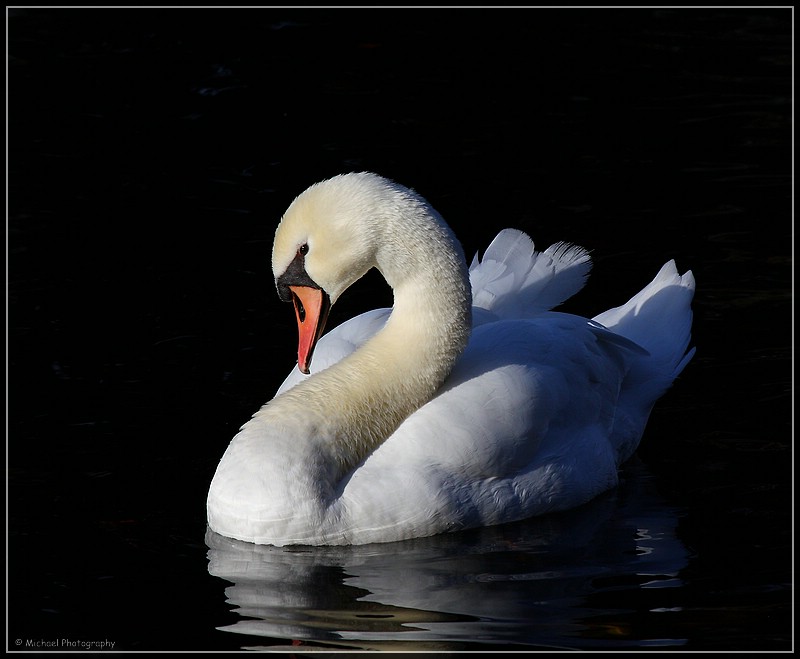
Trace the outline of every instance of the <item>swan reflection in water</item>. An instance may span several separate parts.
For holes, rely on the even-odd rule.
[[[499,526],[392,543],[342,547],[272,546],[239,542],[207,530],[209,573],[232,583],[224,591],[241,620],[219,629],[265,639],[262,645],[254,638],[245,647],[275,648],[305,642],[356,649],[396,650],[475,649],[489,645],[513,649],[552,648],[665,647],[682,645],[686,640],[675,635],[675,589],[684,585],[679,575],[690,555],[675,533],[680,513],[656,493],[654,479],[636,458],[622,471],[623,481],[617,489],[576,510]],[[632,619],[650,616],[642,632]]]

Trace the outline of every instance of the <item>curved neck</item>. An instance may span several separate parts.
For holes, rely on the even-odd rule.
[[[302,431],[296,435],[303,438],[304,447],[298,449],[318,458],[315,477],[333,487],[395,430],[403,420],[431,398],[444,381],[466,346],[471,329],[471,295],[468,271],[460,245],[444,222],[429,207],[385,222],[376,260],[378,268],[395,292],[392,314],[383,329],[348,357],[302,382],[267,404],[259,414],[281,419],[295,419]]]

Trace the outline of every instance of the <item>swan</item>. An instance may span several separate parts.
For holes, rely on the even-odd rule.
[[[590,319],[551,310],[583,287],[592,264],[586,249],[560,242],[539,253],[525,232],[505,228],[468,267],[459,241],[437,211],[417,192],[371,172],[341,174],[315,184],[293,199],[276,229],[271,264],[280,299],[294,304],[299,333],[298,363],[275,394],[234,436],[216,468],[207,497],[207,525],[214,533],[246,542],[273,545],[352,545],[394,541],[508,522],[577,507],[618,484],[618,467],[636,451],[652,408],[695,354],[690,346],[694,279],[690,270],[680,276],[673,260],[666,263],[651,282],[624,304]],[[393,290],[393,308],[373,310],[351,319],[322,337],[329,307],[369,269],[376,267]]]

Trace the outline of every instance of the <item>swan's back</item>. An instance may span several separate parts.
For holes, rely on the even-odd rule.
[[[631,351],[597,333],[583,318],[551,312],[529,319],[498,321],[478,326],[466,351],[438,395],[405,420],[398,429],[354,470],[331,504],[336,518],[348,529],[347,542],[371,542],[380,537],[400,540],[405,529],[423,530],[423,535],[501,523],[574,507],[613,487],[617,481],[617,452],[609,440],[614,430],[618,387],[627,370]]]
[[[627,373],[620,387],[614,427],[609,440],[621,462],[629,458],[637,447],[653,405],[678,377],[695,353],[695,347],[690,349],[692,318],[691,304],[695,289],[695,281],[691,271],[679,275],[674,260],[669,260],[660,270],[651,282],[624,304],[593,317],[593,331],[607,341],[617,342],[625,354]],[[586,282],[591,266],[589,254],[582,248],[559,242],[542,252],[535,252],[533,243],[527,235],[517,230],[505,229],[490,245],[481,261],[475,256],[470,269],[475,304],[490,312],[493,318],[531,318],[560,304],[580,290]]]

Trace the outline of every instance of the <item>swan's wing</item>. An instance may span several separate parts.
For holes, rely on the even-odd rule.
[[[524,232],[514,229],[505,229],[499,233],[486,250],[481,261],[476,254],[470,266],[470,277],[473,290],[473,306],[491,312],[498,318],[527,318],[557,306],[579,291],[583,286],[591,268],[591,260],[587,250],[561,241],[540,252],[535,250],[533,241]]]
[[[477,327],[470,344],[440,393],[403,422],[396,432],[363,461],[344,484],[335,504],[342,514],[359,521],[359,533],[384,535],[393,524],[441,531],[526,517],[583,503],[616,483],[616,453],[610,442],[618,393],[632,353],[591,328],[584,318],[549,312],[531,320],[500,321]]]
[[[348,320],[330,331],[321,338],[315,350],[311,368],[312,374],[325,369],[349,355],[381,329],[392,311],[388,307],[369,311]],[[310,376],[302,374],[296,365],[279,388],[275,395],[280,394],[289,389]]]

